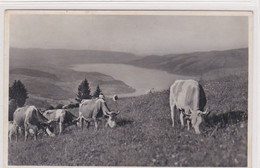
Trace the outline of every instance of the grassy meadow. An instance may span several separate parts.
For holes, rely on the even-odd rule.
[[[247,153],[248,107],[248,84],[247,75],[239,76],[232,75],[232,76],[211,80],[202,80],[200,81],[205,91],[208,101],[206,106],[211,112],[201,126],[202,134],[197,136],[193,130],[187,132],[187,128],[181,129],[178,115],[175,118],[175,128],[171,127],[169,100],[169,90],[163,91],[136,97],[122,98],[118,99],[118,107],[121,112],[118,116],[117,121],[118,126],[113,129],[104,127],[106,119],[102,118],[99,121],[99,129],[95,132],[93,122],[89,129],[85,128],[83,130],[74,126],[70,126],[65,129],[63,134],[52,138],[42,135],[34,142],[32,137],[25,143],[22,136],[18,142],[8,142],[8,165],[15,165],[75,166],[224,166],[247,166]],[[107,99],[107,103],[111,110],[116,109],[116,105],[111,99]],[[78,115],[78,109],[68,109],[75,114]]]

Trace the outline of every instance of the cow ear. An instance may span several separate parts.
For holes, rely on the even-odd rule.
[[[190,112],[192,113],[196,112],[190,108]]]

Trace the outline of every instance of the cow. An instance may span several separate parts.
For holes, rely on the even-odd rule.
[[[28,134],[32,132],[32,131],[33,130],[35,138],[35,140],[37,139],[37,135],[38,129],[44,129],[46,132],[50,137],[54,137],[56,135],[49,130],[50,124],[54,121],[50,120],[50,121],[42,115],[38,109],[34,106],[25,106],[19,108],[14,112],[13,119],[14,119],[13,122],[16,126],[23,128],[25,133],[25,141],[27,140],[28,136]],[[37,131],[36,129],[37,126]]]
[[[49,120],[51,120],[59,122],[59,134],[61,134],[63,130],[63,128],[66,124],[69,125],[75,124],[76,126],[77,122],[76,119],[78,118],[70,112],[66,110],[62,109],[55,109],[53,110],[48,110],[43,113],[43,116],[47,118]]]
[[[14,125],[13,121],[9,121],[8,124],[8,137],[11,142],[12,140],[12,138],[15,134],[16,140],[17,142],[17,135],[19,132],[18,131],[19,127],[15,124]]]
[[[170,99],[169,97],[170,103],[171,115],[172,123],[172,127],[174,127],[174,116],[176,112],[176,111],[180,111],[180,119],[182,127],[184,127],[184,119],[187,119],[188,129],[189,131],[190,129],[190,123],[194,129],[196,134],[200,134],[200,132],[199,127],[202,121],[202,116],[206,115],[209,113],[207,109],[204,112],[204,108],[206,104],[206,98],[205,93],[202,87],[197,81],[193,80],[178,80],[174,82],[170,88]]]
[[[16,142],[18,141],[18,137],[19,133],[20,135],[24,134],[22,132],[22,128],[17,125],[12,122],[14,121],[9,121],[8,130],[8,135],[10,142],[12,141],[12,137],[15,136],[16,140]],[[30,125],[28,129],[29,134],[32,136],[34,136],[35,141],[36,140],[38,133],[38,127],[34,125]]]
[[[105,124],[106,128],[108,126],[112,128],[114,128],[116,125],[116,116],[121,112],[117,111],[118,112],[110,111],[104,99],[98,98],[100,99],[83,99],[80,104],[79,109],[79,119],[81,128],[83,128],[83,121],[85,120],[87,123],[87,127],[89,127],[89,123],[93,120],[94,121],[95,129],[96,131],[98,127],[97,122],[97,118],[103,116],[103,115],[108,117],[107,123]]]

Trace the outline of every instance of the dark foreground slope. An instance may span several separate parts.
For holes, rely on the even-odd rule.
[[[119,108],[121,112],[118,117],[118,127],[112,129],[104,127],[104,118],[99,121],[100,126],[98,131],[94,131],[94,127],[92,123],[89,130],[85,129],[82,130],[73,126],[66,128],[64,134],[53,138],[42,136],[36,141],[28,140],[28,142],[19,141],[18,143],[12,142],[8,144],[9,149],[8,160],[9,165],[32,165],[95,166],[197,166],[247,166],[247,85],[247,77],[233,76],[215,81],[203,81],[201,82],[205,90],[208,101],[207,105],[212,112],[201,127],[202,131],[202,135],[196,135],[193,130],[189,131],[180,127],[179,117],[176,115],[176,128],[171,127],[169,100],[169,92],[165,91],[137,97],[129,98],[123,98],[118,100]],[[107,100],[110,109],[117,109],[115,105],[111,99]],[[77,115],[77,109],[71,109]]]

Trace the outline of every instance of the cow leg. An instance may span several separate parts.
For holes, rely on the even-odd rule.
[[[182,111],[180,113],[180,120],[182,128],[184,127],[184,115]]]
[[[37,134],[38,134],[37,130],[34,130],[34,139],[36,142],[37,138]]]
[[[200,115],[199,117],[195,118],[197,119],[192,119],[195,121],[192,121],[192,125],[195,130],[196,135],[197,134],[200,134],[201,133],[199,129],[200,123],[201,125],[202,119]]]
[[[171,110],[171,115],[172,123],[172,127],[174,127],[174,115],[176,112],[175,113],[176,108],[175,104],[174,104],[170,106]]]
[[[17,125],[15,129],[15,134],[16,142],[18,142],[19,127]]]
[[[96,118],[93,118],[95,127],[95,130],[99,129],[98,128],[98,126]]]
[[[188,128],[188,132],[190,129],[191,121],[188,119],[187,122]]]
[[[48,135],[48,136],[53,137],[55,137],[55,134],[51,132],[49,128],[47,126],[46,130],[45,130]]]
[[[90,123],[91,122],[86,121],[86,125],[87,129],[89,129]]]
[[[12,132],[10,131],[8,131],[8,136],[11,143],[12,140]]]
[[[63,130],[63,127],[62,122],[59,122],[59,126],[60,130],[59,129],[59,134],[61,134]]]
[[[37,140],[38,132],[38,127],[35,127],[35,132],[34,130],[35,134],[34,137],[35,135],[35,140]]]
[[[25,141],[27,141],[28,136],[29,126],[26,122],[24,125],[25,133]]]
[[[201,133],[199,129],[199,126],[194,126],[195,132],[196,134],[200,134]]]
[[[26,129],[25,131],[25,141],[27,141],[28,135],[28,133]]]
[[[83,123],[84,121],[82,117],[81,116],[79,120],[80,124],[80,128],[83,129]]]

